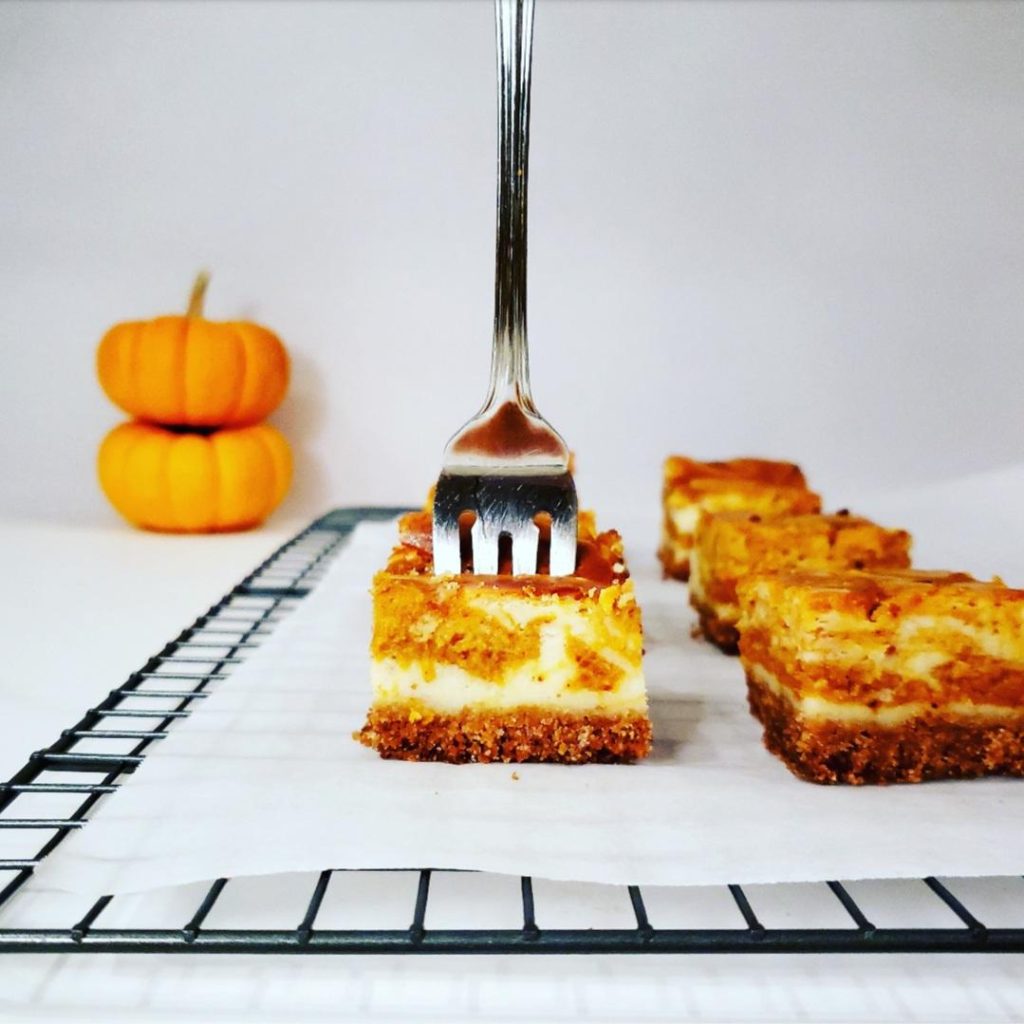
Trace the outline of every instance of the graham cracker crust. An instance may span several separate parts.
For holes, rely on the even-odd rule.
[[[651,726],[647,716],[636,714],[617,716],[561,713],[539,709],[521,709],[495,713],[470,711],[448,716],[399,705],[370,708],[365,726],[353,737],[388,759],[466,763],[546,761],[571,764],[632,762],[647,756],[651,747]]]
[[[1014,726],[992,721],[970,722],[938,711],[894,727],[847,725],[824,721],[804,721],[785,697],[775,694],[748,674],[748,699],[751,711],[763,725],[765,748],[780,758],[795,775],[808,781],[825,784],[845,783],[854,785],[904,783],[998,775],[1024,776],[1024,713]]]
[[[699,614],[699,627],[701,635],[724,653],[730,655],[737,655],[739,651],[739,632],[736,626],[722,621],[708,607],[691,602]]]

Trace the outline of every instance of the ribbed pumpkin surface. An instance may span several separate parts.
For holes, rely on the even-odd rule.
[[[274,510],[286,494],[292,475],[292,455],[286,440],[274,427],[264,424],[204,434],[169,430],[135,421],[117,426],[106,436],[99,451],[98,469],[101,486],[114,507],[130,522],[148,529],[173,532],[211,532],[243,529],[259,524]]]
[[[113,326],[101,340],[97,354],[97,372],[102,386],[112,401],[133,416],[149,422],[194,427],[238,426],[259,422],[277,407],[287,391],[290,363],[284,346],[274,333],[254,323],[239,321],[217,322],[194,316],[163,316],[152,320],[126,322]]]

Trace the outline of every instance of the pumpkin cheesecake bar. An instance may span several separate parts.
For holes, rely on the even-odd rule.
[[[764,744],[801,778],[820,783],[893,783],[999,774],[1024,776],[1024,592],[994,582],[980,582],[962,573],[907,571],[879,573],[797,572],[748,576],[737,586],[741,606],[740,653],[747,679],[750,708],[764,726]]]
[[[658,553],[666,576],[686,581],[690,575],[690,557],[697,523],[702,512],[713,513],[742,510],[768,515],[788,513],[815,513],[821,510],[821,497],[808,489],[802,472],[796,464],[753,458],[738,458],[726,461],[703,462],[674,454],[665,461],[663,475],[663,521],[661,542]]]
[[[372,705],[358,739],[387,758],[446,762],[547,761],[570,763],[635,761],[650,752],[651,732],[641,660],[642,636],[640,612],[623,558],[621,539],[615,531],[596,533],[592,516],[580,514],[576,574],[560,578],[542,574],[512,576],[503,565],[498,575],[433,575],[430,511],[410,513],[400,521],[400,538],[385,568],[374,577],[371,655]]]
[[[847,569],[900,569],[909,567],[911,537],[906,531],[886,528],[844,510],[834,515],[789,515],[765,518],[755,513],[735,512],[712,515],[702,514],[697,527],[691,561],[689,601],[699,614],[701,630],[705,637],[727,653],[736,654],[740,608],[736,591],[739,580],[753,572],[786,569],[838,570]]]

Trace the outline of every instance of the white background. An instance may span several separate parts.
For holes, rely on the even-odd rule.
[[[996,467],[1021,458],[1024,344],[1024,3],[630,3],[540,1],[536,24],[531,190],[530,315],[536,400],[578,453],[586,501],[613,515],[628,503],[655,511],[661,458],[671,449],[710,456],[754,452],[801,459],[832,505],[855,503],[856,488]],[[3,347],[0,515],[114,523],[92,476],[95,447],[119,416],[94,383],[94,346],[110,322],[181,309],[196,268],[211,267],[210,315],[256,317],[281,332],[295,359],[294,389],[275,419],[299,448],[298,479],[285,514],[309,515],[332,503],[416,501],[436,471],[444,440],[481,401],[488,367],[492,277],[495,90],[491,4],[479,0],[374,3],[3,3],[0,12],[0,343]]]

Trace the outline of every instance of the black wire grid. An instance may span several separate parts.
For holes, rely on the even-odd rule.
[[[664,929],[650,921],[639,886],[624,887],[635,918],[635,928],[552,929],[539,927],[531,878],[521,878],[521,914],[505,928],[431,929],[425,926],[432,870],[409,870],[419,878],[407,928],[316,929],[316,919],[334,872],[321,872],[304,907],[296,908],[296,927],[287,930],[203,928],[204,922],[230,880],[221,877],[210,886],[190,919],[179,928],[103,927],[103,914],[114,898],[101,895],[81,919],[60,928],[4,928],[2,915],[32,876],[35,867],[73,831],[86,826],[91,808],[118,789],[120,778],[133,771],[179,719],[187,717],[310,590],[359,521],[394,517],[399,509],[357,508],[336,510],[315,521],[276,552],[47,748],[31,755],[27,764],[0,788],[0,829],[34,830],[48,836],[31,858],[0,860],[0,952],[361,953],[567,953],[821,952],[1024,952],[1024,928],[987,927],[938,878],[923,879],[931,894],[959,919],[959,927],[875,927],[846,888],[838,881],[823,882],[849,918],[849,927],[764,927],[741,885],[727,886],[745,927]],[[81,803],[68,816],[51,818],[18,817],[18,798],[28,794],[81,794]],[[102,741],[132,744],[128,753],[95,751],[90,746]],[[118,729],[118,719],[152,720],[152,729]],[[73,781],[87,772],[101,781]]]

